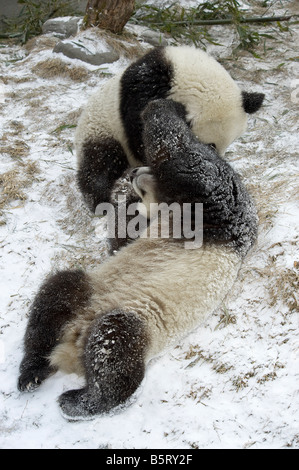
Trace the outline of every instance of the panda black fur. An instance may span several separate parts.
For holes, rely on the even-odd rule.
[[[201,248],[185,249],[183,240],[142,237],[122,249],[95,270],[90,272],[72,271],[57,272],[44,282],[32,305],[25,338],[25,354],[21,364],[18,386],[21,391],[32,391],[51,373],[59,369],[84,375],[87,384],[81,389],[67,391],[58,398],[63,415],[69,419],[87,418],[99,413],[104,413],[125,402],[137,389],[143,378],[147,362],[190,331],[218,307],[232,286],[244,257],[255,241],[257,230],[257,218],[255,208],[239,177],[211,146],[197,141],[184,119],[184,106],[164,99],[151,102],[143,115],[144,127],[143,136],[148,167],[141,167],[132,172],[133,186],[146,203],[153,201],[204,203],[204,240]]]
[[[109,202],[111,190],[114,182],[128,166],[134,167],[145,165],[145,153],[142,138],[142,111],[151,100],[169,98],[180,103],[185,107],[186,119],[194,133],[202,143],[214,143],[221,156],[229,144],[243,133],[247,124],[247,113],[253,113],[259,109],[263,101],[264,95],[259,93],[242,92],[236,83],[222,66],[214,59],[203,51],[187,46],[174,47],[168,46],[153,49],[122,72],[111,79],[89,99],[86,107],[79,120],[75,138],[75,145],[78,162],[78,183],[87,203],[93,211],[99,202]]]

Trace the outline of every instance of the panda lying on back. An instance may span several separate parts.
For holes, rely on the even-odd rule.
[[[146,164],[145,151],[142,139],[142,111],[150,101],[161,98],[169,98],[184,105],[186,113],[186,120],[194,133],[201,142],[213,144],[222,156],[228,145],[245,131],[247,123],[247,113],[254,113],[259,109],[265,96],[260,93],[250,93],[242,91],[224,68],[214,59],[203,51],[187,46],[176,47],[168,46],[153,49],[131,65],[123,72],[111,79],[89,99],[86,107],[79,120],[75,137],[75,145],[78,162],[78,183],[87,203],[93,211],[100,202],[109,202],[111,189],[115,181],[129,166],[133,167]]]
[[[148,208],[150,202],[204,203],[203,220],[203,245],[196,249],[184,249],[184,239],[140,238],[121,250],[95,270],[86,273],[79,271],[62,271],[49,277],[42,286],[33,303],[25,338],[25,354],[21,364],[18,386],[21,391],[33,391],[52,373],[59,369],[84,375],[87,384],[81,389],[67,391],[58,398],[63,415],[69,419],[85,418],[108,411],[127,400],[137,389],[143,378],[147,362],[175,341],[184,336],[219,306],[234,282],[243,258],[254,243],[257,231],[257,218],[254,206],[245,188],[231,166],[221,158],[211,146],[198,142],[185,121],[185,111],[183,105],[164,99],[151,102],[143,115],[146,161],[149,167],[141,167],[132,172],[133,186]]]

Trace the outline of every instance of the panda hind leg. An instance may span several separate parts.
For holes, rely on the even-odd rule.
[[[72,271],[61,271],[49,277],[42,285],[37,294],[31,307],[27,328],[25,333],[24,344],[25,353],[22,361],[20,365],[20,373],[18,381],[18,389],[21,391],[34,391],[51,373],[55,372],[49,361],[50,354],[59,341],[64,327],[76,314],[77,309],[81,308],[88,302],[91,292],[88,281],[84,272],[80,270]]]
[[[114,183],[128,167],[128,163],[126,155],[120,143],[113,138],[95,139],[86,140],[82,149],[82,158],[79,164],[77,175],[77,183],[90,210],[94,212],[98,204],[105,202],[110,202],[110,195]]]
[[[143,379],[145,370],[145,354],[148,343],[145,325],[141,319],[134,313],[116,309],[96,319],[92,324],[86,344],[84,360],[86,374],[86,384],[84,388],[65,392],[58,399],[62,414],[66,419],[71,420],[89,419],[94,415],[108,412],[117,406],[126,402],[131,395],[136,391]]]

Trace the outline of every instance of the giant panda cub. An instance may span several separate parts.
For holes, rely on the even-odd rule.
[[[108,411],[127,401],[136,390],[143,379],[147,363],[202,322],[204,318],[218,307],[232,286],[244,257],[255,241],[257,230],[257,215],[253,204],[239,177],[228,163],[222,159],[214,148],[197,140],[187,124],[184,106],[171,100],[160,99],[150,103],[142,115],[146,167],[140,167],[132,171],[132,185],[144,203],[143,210],[149,210],[151,202],[183,203],[203,203],[203,245],[196,248],[186,249],[184,236],[176,238],[170,234],[168,238],[143,236],[120,250],[95,270],[88,272],[76,270],[62,271],[50,276],[41,287],[33,303],[25,336],[25,354],[20,366],[19,391],[32,391],[57,369],[82,374],[85,378],[84,388],[64,392],[58,399],[63,415],[70,420],[85,418]],[[153,220],[160,222],[156,213],[147,230],[151,228]]]
[[[189,46],[167,46],[153,49],[122,72],[111,79],[90,98],[79,120],[75,136],[75,146],[78,163],[77,181],[86,202],[93,211],[100,202],[109,202],[112,185],[127,167],[146,165],[145,150],[142,140],[142,111],[151,100],[164,98],[168,98],[183,104],[186,114],[186,121],[200,142],[214,144],[221,156],[231,143],[245,131],[247,123],[247,114],[256,112],[260,107],[264,98],[263,94],[242,91],[224,68],[213,58],[203,51]]]

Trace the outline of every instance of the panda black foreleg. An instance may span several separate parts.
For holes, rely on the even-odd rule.
[[[25,354],[20,366],[20,374],[18,382],[18,387],[20,391],[33,391],[54,371],[49,362],[49,356],[54,347],[58,344],[61,336],[62,330],[66,323],[74,317],[77,309],[83,307],[89,299],[91,290],[88,283],[86,276],[83,271],[78,270],[74,271],[61,271],[51,276],[44,282],[35,298],[30,311],[29,320],[25,335],[24,342]]]
[[[63,414],[67,419],[74,420],[87,418],[97,414],[104,413],[125,402],[137,389],[144,377],[145,365],[145,353],[148,342],[146,331],[143,321],[134,313],[114,310],[95,320],[92,326],[86,343],[84,361],[86,373],[86,386],[81,389],[68,391],[59,397],[59,404]]]
[[[89,139],[83,144],[82,153],[82,158],[79,164],[77,176],[78,185],[89,208],[94,212],[98,204],[110,201],[110,196],[113,185],[117,178],[119,178],[128,166],[127,156],[119,142],[112,138],[106,138],[104,139]]]

